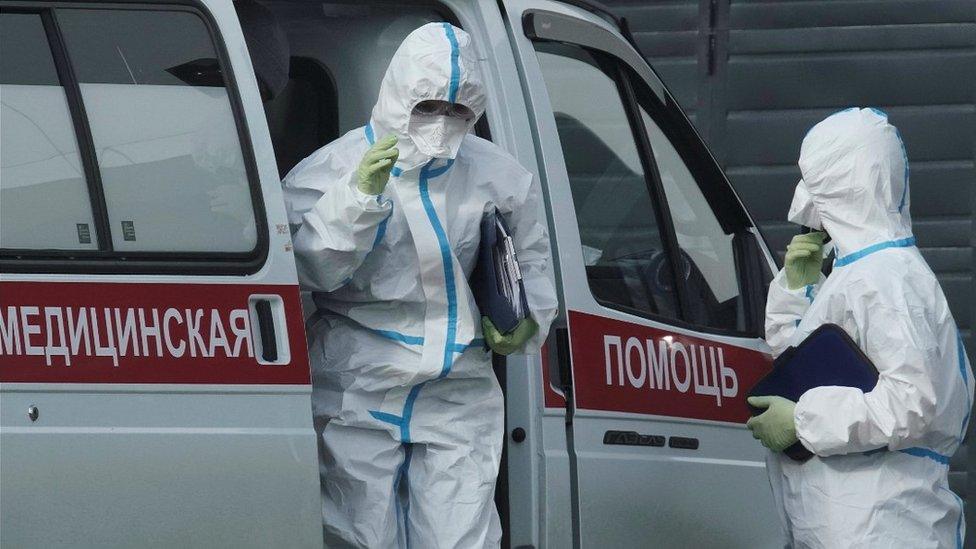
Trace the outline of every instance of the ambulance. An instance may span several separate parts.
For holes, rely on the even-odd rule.
[[[765,291],[776,265],[756,226],[670,92],[637,50],[624,22],[593,3],[566,0],[353,0],[112,0],[0,0],[0,547],[322,547],[322,516],[304,316],[280,180],[300,159],[351,129],[365,124],[390,57],[408,32],[429,21],[449,21],[472,34],[488,91],[487,113],[475,131],[513,154],[536,177],[544,196],[561,311],[542,350],[494,360],[507,400],[505,451],[496,496],[508,548],[783,547],[765,472],[763,450],[745,428],[745,393],[772,363],[762,337]]]

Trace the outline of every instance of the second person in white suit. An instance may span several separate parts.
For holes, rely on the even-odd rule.
[[[777,397],[749,400],[769,410],[748,422],[756,437],[776,452],[798,440],[816,456],[801,464],[775,452],[767,463],[774,495],[780,507],[791,548],[879,547],[913,549],[963,547],[964,527],[962,502],[948,487],[949,461],[966,434],[973,395],[972,373],[960,335],[938,281],[916,246],[911,224],[908,159],[899,133],[881,110],[852,108],[835,114],[814,126],[803,141],[799,162],[802,178],[797,186],[789,215],[790,221],[830,234],[838,255],[829,278],[820,274],[823,235],[798,235],[788,249],[786,265],[769,287],[765,335],[776,356],[797,343],[827,322],[842,326],[880,371],[876,388],[866,393],[851,387],[824,386],[808,390],[796,403]]]

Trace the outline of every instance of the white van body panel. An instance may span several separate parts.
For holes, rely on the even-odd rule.
[[[61,392],[44,385],[5,383],[0,401],[0,415],[3,419],[2,481],[4,494],[3,547],[139,547],[149,545],[192,547],[318,547],[322,546],[316,448],[303,419],[309,414],[306,387],[242,386],[196,387],[99,384],[66,388]],[[32,424],[25,413],[32,404],[39,408],[40,418]]]
[[[2,489],[0,544],[4,547],[140,547],[149,545],[178,547],[322,547],[317,451],[309,403],[309,383],[53,383],[3,382],[0,386],[0,485]],[[247,309],[247,293],[260,294],[278,288],[297,299],[297,278],[283,205],[274,155],[250,59],[231,0],[204,0],[199,7],[208,13],[223,42],[239,94],[261,187],[269,234],[267,260],[257,272],[243,276],[108,274],[0,274],[0,294],[19,283],[91,292],[89,305],[98,307],[112,298],[114,284],[120,289],[135,287],[162,313],[170,293],[179,293],[180,286],[200,297],[238,287],[234,307]],[[292,358],[307,370],[303,334],[290,322],[284,342],[292,341]],[[71,372],[60,357],[53,357],[53,369]],[[26,413],[32,405],[40,412],[33,422]],[[6,294],[3,305],[9,304],[14,295]],[[126,370],[123,358],[118,372]]]

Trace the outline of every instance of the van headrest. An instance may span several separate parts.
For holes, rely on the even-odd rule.
[[[290,50],[286,34],[271,10],[253,0],[235,0],[234,5],[238,15],[262,96],[264,102],[273,99],[288,84],[289,74]]]

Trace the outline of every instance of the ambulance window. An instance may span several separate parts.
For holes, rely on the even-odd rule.
[[[239,136],[223,74],[206,25],[198,15],[183,11],[104,9],[58,9],[58,19],[86,109],[98,162],[114,251],[127,252],[248,252],[256,248],[257,234],[250,187]]]
[[[740,294],[733,243],[734,234],[724,230],[701,190],[695,177],[673,143],[645,110],[640,108],[666,199],[672,224],[682,258],[682,285],[688,298],[684,319],[697,325],[726,330],[745,330],[742,308],[744,304]]]
[[[98,244],[87,184],[65,92],[61,85],[40,15],[27,13],[1,13],[0,18],[0,152],[0,247],[11,249],[94,250]]]
[[[596,300],[607,305],[670,318],[677,317],[676,299],[671,268],[658,224],[659,208],[650,190],[635,138],[635,130],[625,108],[617,78],[619,73],[607,59],[576,46],[544,42],[535,45],[552,106],[572,191],[589,286]]]

